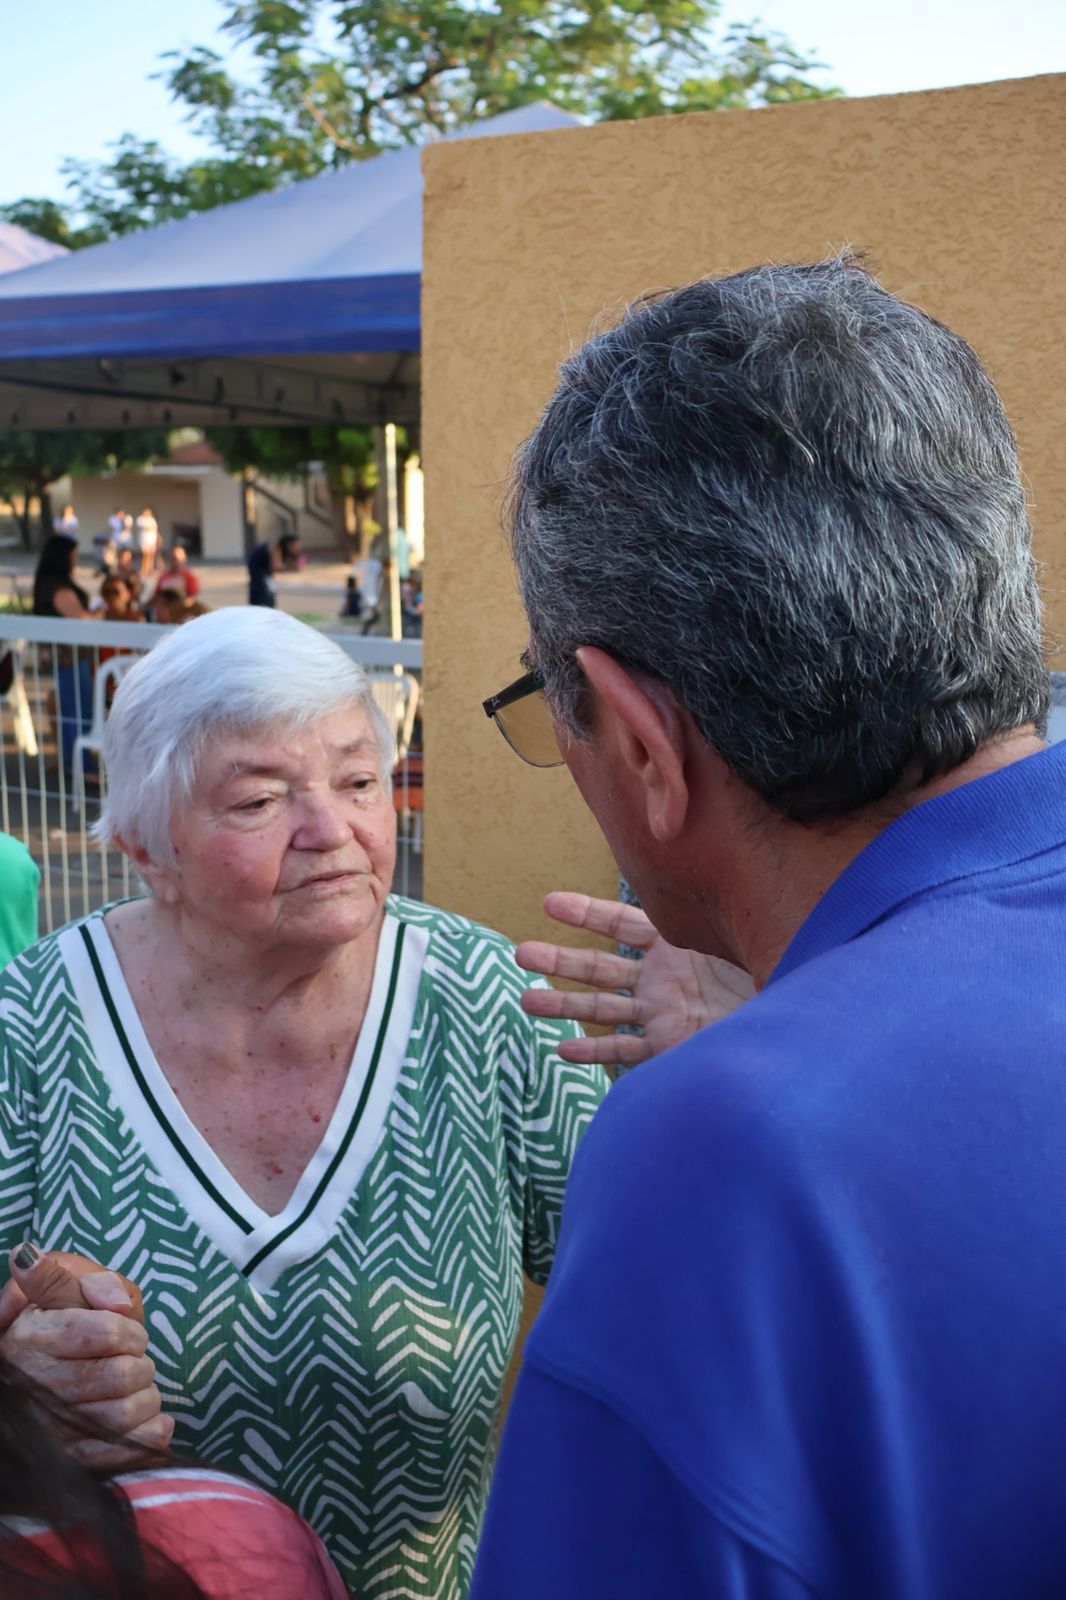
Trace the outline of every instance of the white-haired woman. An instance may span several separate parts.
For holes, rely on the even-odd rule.
[[[524,1272],[547,1276],[570,1157],[607,1084],[601,1069],[562,1061],[556,1050],[572,1025],[523,1013],[524,983],[505,940],[462,919],[389,895],[395,848],[391,735],[360,670],[335,644],[279,612],[226,609],[193,622],[159,645],[120,684],[103,746],[109,786],[98,833],[129,853],[150,893],[94,914],[36,945],[5,972],[0,993],[0,1242],[79,1252],[127,1273],[143,1289],[155,1383],[135,1324],[106,1310],[14,1313],[16,1291],[7,1291],[3,1353],[67,1400],[89,1406],[94,1420],[157,1446],[168,1439],[203,1460],[247,1474],[280,1493],[315,1526],[361,1600],[402,1593],[461,1597],[469,1582],[502,1383],[517,1331]]]

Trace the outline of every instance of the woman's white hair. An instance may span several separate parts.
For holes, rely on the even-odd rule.
[[[142,847],[155,863],[174,864],[169,823],[192,794],[204,748],[216,736],[265,726],[282,736],[339,710],[359,708],[367,715],[379,747],[382,781],[388,786],[395,757],[394,733],[387,718],[373,700],[365,671],[331,639],[282,612],[266,608],[224,608],[184,624],[141,659],[121,680],[105,725],[102,754],[107,781],[102,813],[92,832],[103,849],[120,839]]]

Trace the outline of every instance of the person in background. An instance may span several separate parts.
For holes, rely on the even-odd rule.
[[[114,566],[114,570],[125,582],[136,582],[136,593],[139,597],[141,582],[131,545],[124,545],[117,549]]]
[[[363,606],[358,584],[354,575],[349,575],[346,581],[346,587],[339,613],[340,619],[358,619],[362,613]]]
[[[40,617],[51,617],[77,621],[92,621],[88,594],[74,579],[78,553],[77,542],[63,535],[54,534],[45,541],[36,567],[33,596],[33,615]],[[70,771],[75,739],[88,728],[91,719],[92,665],[90,652],[63,645],[55,650],[55,691],[57,715],[60,731],[60,749],[64,770]]]
[[[55,522],[54,527],[56,532],[71,537],[76,537],[79,529],[79,522],[74,512],[73,505],[68,503],[63,507],[61,516]]]
[[[25,845],[8,834],[0,833],[0,969],[38,939],[38,898],[40,882],[40,871]]]
[[[187,600],[179,589],[167,587],[158,591],[153,602],[152,613],[152,621],[165,625],[179,625],[188,620]]]
[[[99,621],[140,623],[146,620],[129,583],[117,575],[109,573],[100,585],[99,598],[100,610],[95,613]],[[98,661],[100,665],[117,655],[131,653],[125,649],[112,646],[101,646],[98,651]]]
[[[33,615],[45,617],[49,616],[75,620],[90,620],[88,593],[75,581],[74,574],[77,566],[78,550],[77,542],[65,535],[53,534],[44,542],[35,571],[33,598]]]
[[[353,563],[353,573],[359,589],[363,620],[362,632],[366,634],[381,617],[380,601],[384,569],[381,560],[371,553]]]
[[[124,1465],[105,1466],[100,1455],[115,1448],[91,1407],[65,1406],[0,1354],[0,1592],[6,1600],[241,1600],[261,1593],[277,1600],[342,1600],[349,1594],[316,1536],[296,1514],[247,1480],[155,1453],[126,1451]],[[61,1329],[71,1313],[47,1309],[57,1277],[71,1279],[62,1256],[43,1254],[25,1241],[10,1253],[11,1286],[4,1289],[8,1316],[36,1318],[40,1325]],[[103,1324],[126,1334],[142,1349],[145,1332],[132,1324],[130,1296],[117,1274],[98,1270],[77,1279],[85,1303],[104,1312]],[[60,1434],[77,1441],[70,1450],[57,1443]]]
[[[573,356],[517,464],[508,520],[529,629],[527,677],[488,703],[520,752],[556,746],[658,934],[693,977],[726,956],[757,991],[727,1017],[618,1081],[583,1142],[570,1175],[559,1247],[507,1421],[473,1588],[475,1600],[640,1600],[660,1595],[703,1600],[1061,1600],[1066,1572],[1066,1009],[1066,748],[1042,743],[1050,693],[1025,488],[1003,404],[972,348],[847,258],[763,267],[644,300]],[[634,1001],[605,993],[535,997],[537,1013],[631,1022]],[[550,952],[535,968],[610,981],[625,964],[594,951],[563,962]]]
[[[158,524],[151,507],[145,505],[137,519],[137,544],[140,555],[140,575],[143,582],[147,582],[159,561],[160,536]]]
[[[257,545],[249,552],[246,563],[249,576],[249,605],[276,608],[276,592],[275,575],[279,570],[296,571],[301,564],[302,548],[299,536],[294,533],[286,533],[274,544],[263,542]]]
[[[119,550],[127,547],[132,550],[133,526],[133,520],[132,515],[126,512],[122,506],[116,506],[108,521],[108,527],[110,534]]]
[[[111,622],[142,622],[144,618],[137,603],[134,590],[130,583],[117,575],[107,575],[100,585],[99,597],[102,604],[102,612],[98,614],[100,619]]]
[[[131,550],[122,548],[118,553],[115,574],[128,588],[131,599],[131,611],[139,615],[143,614],[143,603],[144,587]]]
[[[112,534],[108,529],[92,536],[91,544],[93,552],[97,562],[97,572],[100,577],[109,572],[115,570],[118,547]]]
[[[162,589],[180,590],[186,600],[194,600],[199,597],[201,590],[200,580],[196,573],[189,567],[186,548],[180,542],[176,542],[171,549],[169,560],[159,577],[156,587],[156,596]]]

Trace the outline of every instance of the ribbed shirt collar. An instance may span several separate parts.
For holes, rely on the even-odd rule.
[[[912,807],[872,840],[837,878],[800,927],[768,980],[769,985],[825,952],[858,936],[903,902],[951,882],[1017,862],[1066,844],[1066,746],[1064,742]]]

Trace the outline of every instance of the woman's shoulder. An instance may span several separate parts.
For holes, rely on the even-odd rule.
[[[429,936],[431,946],[437,953],[449,949],[466,953],[476,949],[513,961],[514,944],[505,935],[461,915],[407,897],[393,894],[389,898],[389,911],[402,923],[423,929]]]
[[[425,960],[431,971],[453,973],[459,981],[453,990],[446,985],[448,992],[470,996],[474,986],[483,994],[492,992],[501,998],[508,997],[516,1006],[523,991],[529,987],[529,976],[516,965],[514,944],[505,935],[459,914],[401,896],[390,896],[389,909],[399,921],[421,931],[426,939]]]
[[[92,911],[43,936],[20,953],[0,973],[0,1000],[35,992],[44,984],[53,981],[57,969],[65,969],[64,947],[70,934],[99,922],[109,911],[126,902],[117,901]]]

